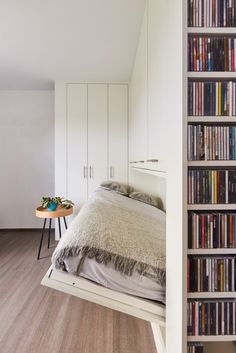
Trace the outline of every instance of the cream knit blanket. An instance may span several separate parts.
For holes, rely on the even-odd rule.
[[[72,222],[56,248],[52,257],[52,261],[57,269],[65,269],[64,263],[64,259],[71,256],[75,256],[81,253],[83,258],[87,257],[95,259],[98,263],[111,264],[115,270],[130,276],[135,271],[142,275],[150,277],[161,285],[165,287],[165,213],[152,206],[131,199],[113,192],[100,189],[96,190]]]

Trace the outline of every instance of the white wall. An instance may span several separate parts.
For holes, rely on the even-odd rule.
[[[36,228],[41,227],[41,221],[35,218],[34,209],[39,203],[42,195],[54,195],[54,96],[53,91],[0,91],[0,193],[1,197],[0,202],[0,228]]]

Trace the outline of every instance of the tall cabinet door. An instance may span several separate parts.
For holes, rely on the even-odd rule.
[[[121,182],[127,183],[128,179],[128,171],[127,167],[128,163],[127,148],[127,136],[128,130],[127,126],[128,122],[127,113],[128,106],[127,105],[127,85],[116,85],[110,84],[109,87],[108,97],[109,97],[108,113],[109,117],[108,140],[108,150],[109,170],[108,168],[109,175],[109,179]]]
[[[106,84],[89,84],[88,87],[88,195],[90,196],[93,191],[99,186],[101,182],[107,179],[108,163],[107,164],[108,144],[108,88]]]
[[[67,197],[75,203],[76,208],[80,208],[87,199],[87,178],[88,174],[87,161],[87,84],[68,84],[67,89]]]
[[[148,13],[148,89],[148,159],[158,159],[161,161],[168,159],[167,153],[168,153],[170,144],[168,139],[170,126],[169,128],[166,118],[168,114],[167,109],[170,104],[167,98],[169,89],[168,84],[168,79],[169,71],[167,59],[173,52],[167,52],[166,36],[163,36],[163,33],[168,33],[168,23],[166,19],[168,16],[166,2],[164,1],[149,0],[148,4],[149,8]],[[161,12],[163,16],[158,16]]]
[[[137,49],[136,58],[134,65],[130,86],[129,97],[129,107],[130,111],[129,116],[129,161],[139,161],[147,159],[147,94],[147,49],[148,45],[147,40],[147,10],[146,8],[144,16],[141,30],[140,37]]]

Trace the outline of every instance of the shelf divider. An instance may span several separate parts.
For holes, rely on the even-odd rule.
[[[188,31],[187,29],[188,34],[215,34],[213,35],[221,34],[225,35],[236,34],[236,27],[188,27]]]
[[[188,72],[187,74],[188,78],[194,78],[199,79],[203,78],[208,79],[219,79],[223,78],[228,79],[235,79],[236,77],[236,72],[218,72],[220,71],[213,72],[215,71],[208,72],[200,71],[198,72]]]
[[[226,298],[236,298],[236,292],[196,292],[192,293],[188,293],[187,296],[188,299],[202,299],[219,298],[219,299]]]
[[[236,248],[216,248],[212,249],[188,249],[187,252],[188,255],[218,255],[216,254],[223,255],[227,255],[236,254]]]
[[[217,342],[232,341],[236,341],[236,335],[210,335],[208,336],[188,336],[187,340],[189,341],[187,342]]]
[[[236,204],[194,204],[192,205],[193,204],[187,206],[188,211],[189,210],[211,210],[235,210],[236,212]]]
[[[201,123],[208,122],[223,124],[226,123],[236,123],[236,116],[188,116],[187,118],[187,122]]]

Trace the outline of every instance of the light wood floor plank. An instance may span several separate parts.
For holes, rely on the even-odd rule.
[[[40,235],[40,231],[21,230],[5,231],[0,231],[0,353],[156,353],[150,325],[146,322],[92,303],[41,286],[40,282],[50,264],[50,256],[54,247],[48,250],[45,243],[42,249],[43,260],[36,261],[37,252]]]

